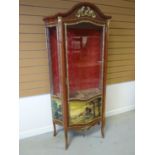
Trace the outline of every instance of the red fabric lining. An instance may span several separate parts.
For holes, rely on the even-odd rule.
[[[100,50],[101,48],[100,31],[96,30],[97,31],[92,30],[84,29],[77,30],[69,28],[67,32],[68,42],[68,60],[69,72],[68,70],[69,76],[69,83],[70,93],[73,93],[77,91],[86,89],[95,88],[99,88],[100,77],[101,67],[101,52]]]
[[[57,42],[56,29],[52,29],[50,32],[50,41],[51,45],[50,43],[51,47],[50,46],[51,50],[51,57],[52,65],[51,63],[52,67],[52,76],[53,80],[52,78],[53,82],[52,84],[53,88],[53,93],[54,95],[58,95],[60,92],[59,82],[60,82],[59,78],[59,74],[58,59],[58,55],[57,46]]]
[[[71,94],[77,91],[82,90],[94,88],[99,88],[100,81],[101,77],[101,53],[100,48],[101,50],[101,44],[100,31],[98,30],[94,31],[86,29],[78,30],[73,29],[69,28],[67,32],[68,42],[68,50],[67,54],[68,58],[68,63],[69,71],[68,69],[69,79],[69,86],[70,92]],[[60,90],[59,83],[60,85],[58,62],[58,55],[56,29],[52,29],[51,31],[50,29],[50,40],[51,56],[52,64],[53,86],[53,94],[56,95],[60,94]]]

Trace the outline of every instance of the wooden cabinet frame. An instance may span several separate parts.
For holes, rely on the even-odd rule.
[[[106,86],[107,64],[108,41],[108,36],[109,22],[111,18],[110,16],[107,16],[102,13],[96,6],[90,3],[84,2],[83,2],[76,5],[69,11],[65,13],[59,13],[53,16],[46,17],[43,19],[45,23],[46,29],[48,49],[49,61],[49,72],[50,78],[51,98],[53,95],[52,87],[51,57],[51,51],[49,47],[50,46],[49,35],[49,30],[52,26],[56,28],[57,36],[57,41],[58,55],[59,65],[60,87],[60,97],[62,104],[63,121],[59,120],[53,118],[54,134],[55,137],[56,133],[56,124],[61,125],[64,127],[65,140],[65,147],[67,150],[68,144],[68,138],[67,133],[69,129],[73,129],[78,130],[83,129],[83,127],[85,127],[89,128],[92,126],[101,122],[101,131],[102,137],[104,137],[105,115],[105,106]],[[88,123],[84,124],[70,125],[69,122],[68,97],[69,92],[68,85],[68,70],[66,57],[67,49],[67,39],[66,34],[67,30],[66,30],[68,25],[78,24],[80,23],[89,23],[102,27],[104,30],[102,35],[103,41],[103,49],[100,49],[103,51],[102,60],[102,92],[101,96],[102,100],[101,109],[101,116],[94,120]]]

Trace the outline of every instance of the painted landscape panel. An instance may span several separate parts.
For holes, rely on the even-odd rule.
[[[90,122],[99,117],[100,117],[101,113],[101,97],[97,97],[92,100],[88,101],[70,101],[69,104],[69,113],[70,117],[69,121],[70,125],[85,124],[89,123]]]

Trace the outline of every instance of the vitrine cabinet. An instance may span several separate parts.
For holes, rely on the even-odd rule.
[[[108,28],[111,17],[105,15],[94,5],[90,3],[84,2],[76,5],[72,9],[65,13],[59,13],[53,16],[46,17],[43,19],[45,23],[47,35],[47,40],[49,59],[49,70],[50,80],[52,111],[53,116],[54,136],[56,135],[56,125],[62,125],[64,129],[65,139],[65,146],[67,149],[68,143],[67,132],[71,129],[83,131],[97,124],[101,124],[101,133],[104,137],[105,115],[105,101],[106,85],[107,63]]]

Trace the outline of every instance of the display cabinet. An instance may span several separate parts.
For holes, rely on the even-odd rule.
[[[43,19],[45,23],[46,28],[47,40],[48,51],[49,57],[49,68],[52,108],[53,119],[54,133],[54,137],[56,134],[56,125],[60,125],[64,127],[65,143],[65,148],[69,147],[68,146],[68,139],[67,132],[71,129],[77,130],[84,131],[97,124],[101,126],[101,133],[104,138],[105,114],[105,101],[106,85],[107,63],[108,28],[111,17],[105,15],[94,5],[90,3],[84,2],[76,5],[72,9],[65,13],[59,13],[53,16],[46,17]]]

